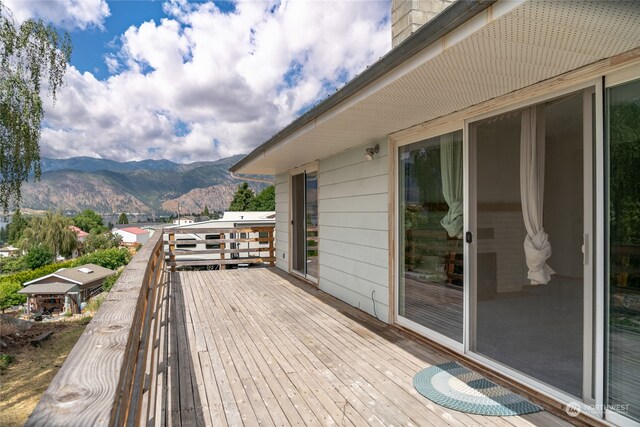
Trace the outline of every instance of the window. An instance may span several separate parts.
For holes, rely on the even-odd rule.
[[[206,245],[206,249],[220,249],[220,243],[207,243]],[[208,234],[210,235],[205,235],[205,239],[208,240],[213,240],[220,239],[220,234]]]
[[[179,249],[183,249],[196,248],[195,238],[191,238],[189,239],[177,239],[178,244],[177,242],[176,248]],[[192,243],[180,243],[182,242],[194,242]]]
[[[263,231],[261,233],[260,231],[258,237],[261,239],[265,239],[269,238],[269,232]],[[269,246],[270,241],[261,241],[259,242],[260,246]]]

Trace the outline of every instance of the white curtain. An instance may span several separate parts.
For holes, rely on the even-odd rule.
[[[463,224],[463,178],[462,145],[461,141],[455,141],[453,132],[440,137],[441,174],[442,180],[442,189],[444,197],[449,209],[445,217],[441,219],[441,224],[450,237],[462,238]]]
[[[543,227],[543,209],[545,158],[545,140],[544,117],[541,113],[541,121],[537,120],[537,111],[535,106],[522,111],[521,129],[520,172],[521,200],[525,227],[527,232],[524,244],[526,262],[528,267],[528,278],[532,285],[545,284],[550,281],[551,275],[555,273],[546,263],[552,252],[548,236]]]

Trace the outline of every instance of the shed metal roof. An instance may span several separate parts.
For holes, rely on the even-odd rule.
[[[73,283],[41,283],[37,284],[33,284],[29,285],[18,291],[18,293],[23,294],[31,295],[52,294],[65,294],[71,292],[78,292],[79,290],[78,285]]]
[[[75,284],[82,285],[99,280],[103,279],[115,273],[114,271],[94,264],[85,264],[74,268],[67,268],[59,270],[54,273],[41,277],[25,283],[24,285],[30,285],[41,281],[46,278],[55,277],[63,281],[67,281]],[[91,272],[83,272],[84,269]]]

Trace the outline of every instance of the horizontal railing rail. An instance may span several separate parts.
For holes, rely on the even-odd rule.
[[[165,257],[167,264],[173,271],[182,266],[203,266],[224,269],[229,265],[250,264],[267,264],[271,266],[275,265],[275,225],[261,225],[230,228],[212,228],[198,227],[172,228],[164,230]],[[189,238],[179,237],[189,234]],[[218,238],[210,238],[214,235]]]
[[[158,366],[154,361],[158,356],[155,341],[161,321],[158,313],[165,301],[168,287],[161,229],[145,244],[128,265],[81,336],[26,423],[27,426],[117,426],[145,424],[155,398],[154,371]]]

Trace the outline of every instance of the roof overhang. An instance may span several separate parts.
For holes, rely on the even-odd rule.
[[[18,291],[18,293],[22,294],[33,295],[37,295],[62,294],[71,293],[79,291],[79,289],[77,285],[73,283],[46,283],[42,284],[35,284],[29,285]]]
[[[231,168],[235,173],[275,175],[314,161],[323,159],[359,145],[376,141],[396,132],[436,119],[599,61],[640,47],[640,8],[635,2],[621,1],[586,2],[579,0],[544,0],[482,1],[457,1],[340,90],[299,118],[263,144]]]

